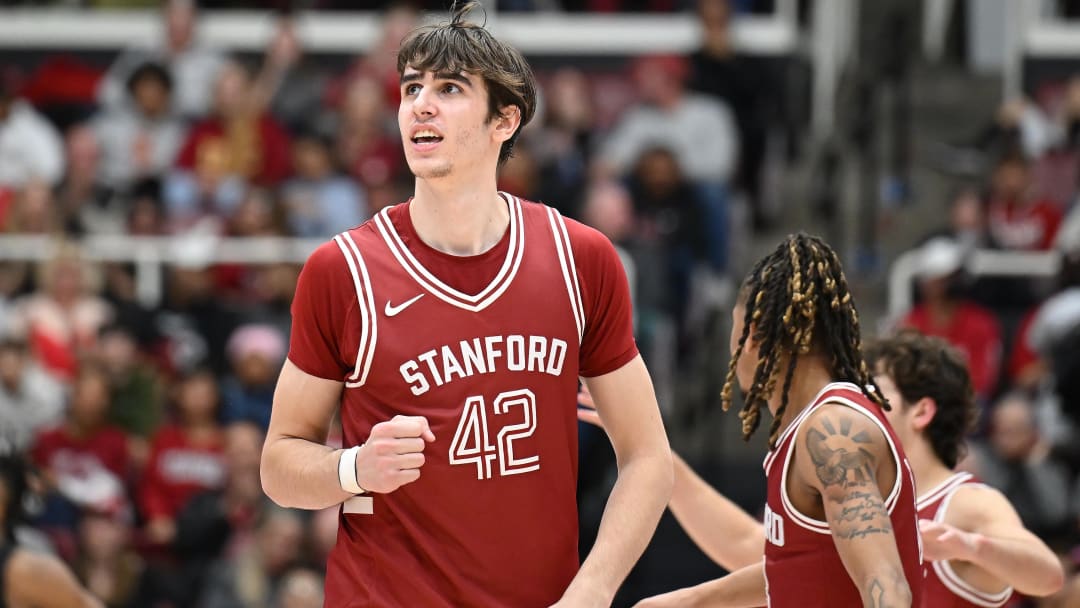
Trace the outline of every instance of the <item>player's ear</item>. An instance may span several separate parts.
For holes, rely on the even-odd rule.
[[[521,111],[519,107],[515,105],[509,105],[501,108],[499,114],[494,120],[495,130],[494,136],[497,141],[501,143],[510,139],[518,129],[521,121]]]
[[[937,412],[937,406],[935,401],[929,397],[923,397],[914,403],[911,407],[911,417],[912,423],[917,431],[921,432],[927,428],[932,422]]]

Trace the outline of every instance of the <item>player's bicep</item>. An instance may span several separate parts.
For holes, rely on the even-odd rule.
[[[300,438],[319,443],[325,442],[334,413],[338,406],[344,382],[329,380],[308,374],[293,364],[290,360],[286,360],[276,385],[267,439],[268,443],[281,438]]]
[[[824,512],[837,549],[853,581],[866,593],[875,584],[885,585],[892,582],[880,579],[903,575],[890,517],[878,483],[878,471],[881,466],[895,466],[886,440],[880,429],[861,414],[843,407],[833,407],[814,413],[800,432],[796,459],[800,480],[814,488],[821,496]]]
[[[600,376],[586,379],[586,383],[619,459],[638,450],[662,449],[667,451],[667,440],[651,380],[643,361],[639,354],[617,370]]]

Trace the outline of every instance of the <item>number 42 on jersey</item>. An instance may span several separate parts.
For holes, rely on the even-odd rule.
[[[484,396],[473,396],[466,399],[458,425],[449,449],[449,464],[454,465],[475,464],[478,480],[493,478],[496,473],[494,463],[498,463],[497,474],[501,476],[515,475],[535,471],[540,468],[539,455],[521,455],[515,451],[514,441],[532,436],[536,429],[536,397],[528,388],[498,393],[493,403],[493,416],[500,417],[514,413],[522,417],[520,422],[503,425],[493,439],[489,430],[488,409]]]

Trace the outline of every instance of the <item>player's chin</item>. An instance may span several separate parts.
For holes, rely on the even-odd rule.
[[[409,162],[410,169],[414,176],[421,179],[435,179],[445,177],[450,174],[452,168],[448,163],[440,162],[427,162],[419,161],[419,162]]]

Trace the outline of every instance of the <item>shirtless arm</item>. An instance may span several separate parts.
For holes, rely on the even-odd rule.
[[[339,460],[344,450],[336,450],[325,445],[334,412],[338,406],[343,383],[316,377],[302,371],[290,361],[285,362],[275,390],[271,419],[261,459],[261,478],[265,493],[280,506],[307,509],[321,509],[338,504],[353,496],[341,488],[338,473]],[[368,491],[386,493],[419,478],[425,443],[434,440],[425,418],[399,416],[375,425],[356,458],[357,483]]]
[[[803,484],[820,495],[835,545],[849,575],[859,591],[865,608],[910,607],[912,595],[904,573],[890,518],[885,506],[878,480],[882,471],[896,466],[883,432],[867,417],[842,405],[825,404],[808,417],[798,437],[794,464],[795,482]]]
[[[31,606],[35,608],[104,608],[104,604],[85,590],[75,577],[56,557],[20,550],[13,555],[6,578],[12,583],[9,595],[17,606]]]
[[[1060,562],[1046,544],[1024,527],[1019,517],[1007,499],[998,491],[989,487],[961,486],[951,498],[944,522],[920,521],[926,559],[935,561],[954,560],[969,562],[979,568],[968,582],[979,588],[1009,586],[1026,595],[1042,597],[1052,595],[1064,586],[1064,576]]]
[[[674,478],[673,492],[668,507],[691,539],[712,560],[726,570],[734,571],[748,565],[760,562],[764,551],[764,533],[762,524],[733,502],[712,487],[693,470],[678,454],[672,452]],[[584,408],[578,410],[580,420],[602,427],[603,423],[595,411],[591,394],[586,388],[579,393],[579,402]]]

